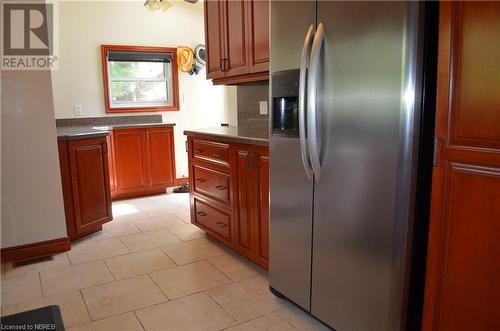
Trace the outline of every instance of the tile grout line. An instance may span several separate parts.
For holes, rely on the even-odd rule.
[[[283,308],[282,308],[274,311],[269,314],[272,314],[276,316],[281,320],[291,326],[292,328],[297,329],[299,328],[297,327],[292,323],[286,320],[281,316],[276,313],[277,312],[280,310],[284,309],[287,307]]]
[[[108,271],[112,276],[115,282],[116,281],[118,280],[114,274],[111,269],[107,264],[105,260],[106,259],[102,259],[102,261]],[[130,254],[129,252],[128,254]]]
[[[41,277],[41,273],[39,270],[37,273],[40,286],[41,294],[42,294],[42,298],[45,297],[46,297],[44,293]]]
[[[116,280],[115,280],[112,273],[110,272],[111,275],[113,279],[109,281],[106,281],[98,283],[84,287],[80,287],[75,289],[71,289],[55,293],[47,296],[48,297],[52,296],[59,295],[73,291],[80,291],[94,287],[100,286],[105,284],[109,284],[118,281]],[[99,260],[93,260],[95,261],[90,261],[93,262],[99,262]],[[107,269],[108,271],[110,270],[108,269]]]
[[[258,319],[264,317],[268,315],[274,315],[284,322],[290,326],[294,329],[298,329],[296,327],[289,322],[285,320],[280,316],[276,314],[274,313],[276,312],[269,312],[271,313],[266,313],[250,319],[243,322],[238,322],[238,324],[237,325],[228,327],[220,330],[220,331],[227,330],[233,327],[245,324]]]
[[[168,299],[168,301],[173,301],[187,297],[193,295],[201,293],[205,293],[207,291],[225,286],[231,285],[238,282],[232,280],[229,276],[228,278],[224,273],[223,275],[227,277],[230,281],[230,283],[228,283],[221,285],[217,285],[217,286],[206,289],[199,290],[192,293],[186,294],[179,297],[174,298],[170,298],[167,294],[167,293],[162,290],[159,284],[158,285],[151,276],[151,273],[147,274],[160,289],[165,295]],[[178,266],[179,267],[191,265],[197,263],[204,262],[208,262],[204,260],[199,260],[201,261],[197,261]],[[165,269],[163,270],[157,272],[167,271],[168,269]],[[172,268],[168,268],[170,269],[174,269]],[[156,272],[151,272],[154,273]]]
[[[209,261],[209,259],[205,259],[204,261],[205,261],[221,272],[225,275],[230,279],[234,282],[233,283],[237,282],[237,280],[233,279],[230,275],[225,272],[220,268],[216,266],[216,265]],[[224,255],[220,255],[213,258],[219,257]]]
[[[90,321],[92,321],[90,322],[89,322],[90,324],[93,320],[93,319],[90,313],[89,309],[87,305],[87,303],[83,294],[82,289],[77,290],[79,291],[81,297],[83,302],[88,316]],[[88,324],[88,323],[84,323],[87,324]],[[84,325],[83,323],[82,325]]]
[[[208,292],[209,291],[227,286],[233,285],[239,283],[255,278],[260,277],[260,275],[255,275],[255,276],[245,279],[237,281],[233,281],[233,283],[223,285],[214,287],[203,291],[205,293],[215,302],[227,313],[232,317],[235,319],[237,318],[235,318],[220,305],[219,304]],[[287,307],[282,307],[278,309],[272,311],[258,316],[249,320],[247,320],[249,321],[256,318],[261,317],[267,314],[274,313],[274,312]],[[241,322],[238,321],[239,324],[246,323],[247,321]]]
[[[145,330],[146,330],[146,329],[142,322],[138,316],[135,309],[134,311],[133,309],[132,313],[135,317],[139,323],[142,329]],[[142,307],[141,309],[143,309]]]
[[[224,309],[224,307],[217,302],[207,291],[203,291],[203,293],[207,295],[211,301],[212,301],[220,308],[237,323],[234,325],[229,327],[233,327],[238,325],[241,324],[234,316]]]
[[[106,257],[99,258],[90,260],[83,261],[78,263],[71,264],[71,266],[77,266],[82,265],[86,263],[88,263],[100,261],[104,261],[104,259],[116,257],[120,256],[124,256],[132,253],[134,252],[129,251],[126,253],[121,253],[119,254]],[[128,251],[128,248],[127,249]]]
[[[143,309],[150,308],[162,305],[162,304],[171,303],[176,303],[176,301],[184,299],[188,297],[200,294],[204,294],[208,296],[211,301],[213,302],[222,309],[224,313],[225,313],[232,319],[236,322],[236,324],[229,327],[233,327],[242,324],[238,321],[221,306],[212,298],[209,294],[202,290],[197,292],[188,294],[174,299],[170,299],[167,301],[158,303],[148,306],[135,309],[132,311],[136,314],[137,311]],[[225,329],[221,329],[219,330],[223,330]]]
[[[167,294],[153,278],[148,272],[146,275],[160,291],[165,297],[167,299],[167,303],[168,302],[172,300]]]
[[[135,313],[135,311],[151,307],[163,304],[171,301],[167,298],[167,300],[166,301],[162,301],[157,303],[143,306],[133,308],[128,310],[115,313],[111,315],[95,319],[93,319],[89,311],[89,315],[90,317],[92,322],[102,321],[103,320],[121,315],[128,313]],[[84,301],[86,305],[86,301],[84,299]]]

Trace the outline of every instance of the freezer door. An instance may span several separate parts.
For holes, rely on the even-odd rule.
[[[312,205],[313,183],[307,176],[302,159],[300,143],[298,137],[289,137],[276,134],[270,134],[270,207],[269,274],[270,286],[284,295],[306,310],[310,309],[311,254],[312,242]],[[270,1],[271,59],[270,65],[271,77],[274,72],[293,69],[299,69],[304,41],[310,25],[315,23],[315,15],[316,5],[315,1]],[[269,114],[274,114],[272,108]],[[270,101],[271,108],[274,103]]]
[[[418,124],[418,112],[413,107],[418,95],[415,83],[418,79],[416,50],[419,5],[415,2],[356,2],[318,1],[318,25],[323,22],[324,32],[320,63],[322,75],[318,78],[318,130],[320,149],[321,176],[314,186],[314,216],[311,313],[315,316],[340,331],[379,330],[400,330],[404,319],[404,304],[405,260],[408,246],[409,206],[412,193],[410,182],[414,161],[413,149],[415,145],[413,128]]]
[[[312,180],[307,178],[302,163],[298,138],[275,136],[271,141],[270,207],[269,272],[270,286],[306,310],[310,310],[310,289],[312,230],[312,203],[313,185]]]

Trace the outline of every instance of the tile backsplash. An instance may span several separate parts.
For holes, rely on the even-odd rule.
[[[259,101],[269,101],[269,84],[267,80],[262,82],[258,82],[243,84],[237,86],[237,112],[238,126],[242,126],[250,128],[261,129],[267,130],[269,125],[269,115],[260,115],[259,108]],[[268,112],[269,110],[269,104],[268,106]]]

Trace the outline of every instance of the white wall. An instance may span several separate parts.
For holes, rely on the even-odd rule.
[[[105,116],[100,51],[100,44],[119,44],[175,47],[183,45],[193,48],[199,44],[204,44],[203,7],[201,3],[195,5],[180,1],[171,1],[174,5],[165,12],[151,12],[145,9],[142,1],[79,1],[59,2],[59,43],[60,53],[59,70],[53,72],[52,80],[54,93],[55,118],[74,118],[73,104],[83,105],[84,117]],[[233,125],[237,125],[236,114],[236,87],[213,86],[206,78],[204,69],[198,76],[191,76],[186,73],[179,72],[180,102],[180,112],[162,112],[165,121],[175,122],[176,158],[177,177],[188,176],[187,158],[184,145],[185,137],[182,132],[186,129],[220,125],[221,122],[228,122]]]
[[[49,71],[3,71],[1,75],[1,191],[1,247],[3,248],[67,237],[66,229],[55,125]]]

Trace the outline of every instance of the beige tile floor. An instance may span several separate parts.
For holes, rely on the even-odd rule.
[[[113,203],[114,220],[103,226],[103,230],[73,243],[71,251],[55,256],[51,259],[14,268],[9,264],[2,265],[1,296],[1,316],[48,305],[59,305],[67,330],[74,331],[193,330],[328,330],[324,326],[287,302],[277,298],[269,292],[266,272],[256,265],[234,253],[189,223],[189,203],[187,194],[174,194],[170,192],[152,197],[124,200]]]

